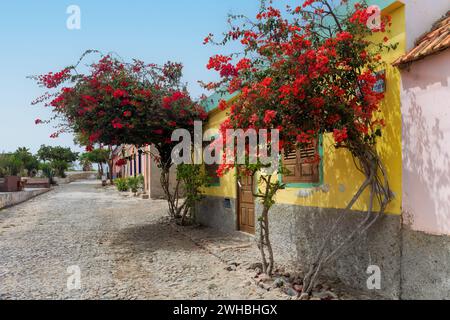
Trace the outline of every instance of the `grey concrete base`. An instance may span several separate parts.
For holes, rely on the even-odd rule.
[[[51,190],[49,189],[36,189],[32,190],[27,190],[19,192],[7,193],[0,193],[0,210],[9,207],[19,204],[37,196],[47,192]]]
[[[338,280],[344,284],[367,293],[392,299],[397,299],[400,295],[400,256],[401,248],[400,244],[401,224],[400,217],[387,215],[381,220],[355,245],[351,247],[335,260],[325,267],[322,273],[324,277]],[[355,212],[345,212],[335,209],[312,208],[290,205],[277,204],[270,210],[270,227],[272,243],[274,248],[276,261],[285,262],[302,271],[307,270],[309,264],[317,254],[323,243],[324,238],[337,218],[342,214],[347,215],[341,226],[333,236],[332,242],[328,250],[332,250],[342,239],[350,234],[364,217],[363,213]],[[370,276],[367,272],[368,266],[377,265],[381,270],[381,290],[368,290],[367,281]],[[262,206],[257,204],[257,213],[262,212]]]
[[[377,222],[363,238],[324,268],[322,275],[326,278],[337,280],[351,288],[362,291],[375,298],[400,299],[450,299],[450,236],[436,236],[410,230],[402,224],[400,216],[388,215]],[[339,229],[333,236],[330,249],[335,248],[337,243],[352,232],[365,216],[362,212],[346,212],[342,210],[307,207],[292,205],[276,204],[270,210],[270,232],[276,263],[289,265],[300,272],[304,272],[321,247],[324,239],[334,222],[344,213],[345,217]],[[235,231],[237,227],[236,220],[235,200],[231,200],[231,209],[224,206],[224,198],[216,197],[207,197],[197,208],[197,221],[204,225],[228,232]],[[381,290],[368,290],[367,281],[371,275],[367,273],[368,266],[379,266],[381,273]],[[263,207],[257,203],[256,208],[257,214],[261,213]]]
[[[436,236],[427,234],[422,232],[412,231],[405,227],[403,234],[402,284],[402,299],[423,299],[450,300],[450,236]]]
[[[221,197],[215,197],[207,196],[197,205],[196,212],[196,221],[202,225],[217,229],[223,232],[233,232],[237,230],[236,199],[229,198],[226,204],[226,199]]]
[[[347,251],[323,270],[323,275],[328,278],[336,279],[353,288],[378,296],[394,299],[400,298],[400,254],[401,250],[400,223],[400,217],[394,216],[386,216],[354,247]],[[308,267],[310,262],[317,253],[327,232],[334,221],[342,214],[348,215],[343,222],[339,232],[335,234],[333,244],[337,243],[343,236],[348,235],[363,218],[362,212],[345,213],[341,210],[332,209],[310,208],[292,205],[275,204],[270,211],[270,227],[272,244],[274,248],[276,262],[290,265],[294,268],[303,271]],[[231,209],[224,208],[224,198],[207,196],[197,207],[196,216],[197,220],[200,224],[226,232],[231,232],[237,229],[237,217],[235,207],[235,198],[231,202]],[[367,290],[367,268],[372,265],[377,265],[381,268],[382,286],[381,290],[371,291]],[[262,210],[262,206],[257,203],[255,208],[258,215]]]

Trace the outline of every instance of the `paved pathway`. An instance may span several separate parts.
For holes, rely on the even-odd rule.
[[[251,279],[254,274],[242,265],[236,269],[226,261],[190,236],[188,232],[183,232],[164,221],[165,201],[154,201],[122,196],[112,188],[102,188],[95,182],[85,181],[59,187],[55,190],[18,206],[0,211],[0,299],[236,299],[287,298],[281,292],[274,290],[269,292],[258,287]],[[253,252],[254,248],[246,249],[249,239],[215,239],[217,249],[223,241],[223,251],[230,250],[238,255],[241,250],[257,259]],[[68,290],[67,283],[70,276],[76,274],[78,266],[81,273],[81,290]],[[213,231],[203,232],[206,238]],[[77,266],[69,273],[67,269],[72,266]]]

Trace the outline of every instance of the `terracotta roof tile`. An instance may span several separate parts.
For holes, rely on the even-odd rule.
[[[409,52],[398,59],[392,64],[395,66],[400,66],[404,64],[419,60],[429,55],[437,53],[450,47],[450,10],[441,20],[436,23],[431,31],[419,39],[416,43],[416,47]]]

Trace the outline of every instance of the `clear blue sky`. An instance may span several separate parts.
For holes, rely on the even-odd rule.
[[[259,6],[259,0],[130,0],[126,1],[86,0],[56,0],[34,1],[17,0],[15,1],[2,1],[0,8],[0,41],[1,45],[0,60],[0,151],[12,151],[21,146],[29,147],[34,153],[41,144],[61,145],[73,147],[72,136],[67,134],[55,140],[48,137],[53,131],[50,125],[35,126],[33,121],[37,118],[46,119],[50,116],[49,110],[39,106],[31,106],[30,102],[43,91],[25,76],[59,70],[75,62],[86,49],[96,49],[106,52],[115,51],[125,59],[138,58],[148,62],[162,63],[167,60],[179,61],[184,64],[185,78],[194,97],[200,96],[203,92],[196,80],[212,80],[215,75],[204,67],[212,54],[217,53],[220,48],[202,45],[203,39],[209,32],[219,34],[227,29],[226,17],[228,13],[243,13],[253,17]],[[70,30],[66,29],[67,7],[73,4],[81,8],[81,30]],[[294,4],[304,1],[289,1]],[[275,2],[286,3],[280,0]]]

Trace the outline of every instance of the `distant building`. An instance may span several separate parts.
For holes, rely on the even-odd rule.
[[[124,145],[118,147],[113,153],[114,165],[113,178],[136,176],[142,175],[144,177],[145,191],[150,197],[152,199],[164,199],[165,195],[160,182],[161,171],[155,159],[159,154],[154,146],[150,146],[139,148],[129,145]],[[170,173],[171,186],[174,187],[176,183],[176,167],[173,166]],[[118,161],[124,162],[124,165],[117,166]]]

